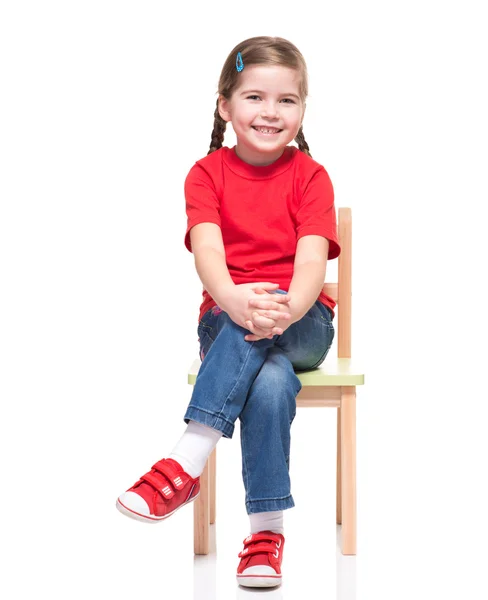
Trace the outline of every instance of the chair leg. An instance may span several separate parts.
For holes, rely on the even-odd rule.
[[[356,555],[356,549],[356,393],[355,386],[343,386],[341,390],[341,445],[342,509],[342,554],[347,555]]]
[[[210,503],[210,507],[209,518],[210,524],[214,524],[216,519],[216,454],[217,450],[216,446],[210,456],[209,473],[209,483]]]
[[[209,464],[210,460],[208,460],[200,477],[200,494],[194,502],[194,553],[197,555],[207,555],[209,552],[209,512],[210,508],[209,487]]]
[[[342,502],[341,493],[342,489],[341,474],[341,409],[339,406],[337,409],[337,448],[336,452],[337,456],[336,479],[336,523],[341,525],[342,521]]]

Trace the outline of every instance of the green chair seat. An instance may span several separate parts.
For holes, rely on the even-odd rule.
[[[318,368],[306,372],[296,373],[298,378],[303,386],[355,386],[364,384],[364,374],[357,364],[350,358],[336,358],[329,355],[322,364]],[[188,384],[194,385],[201,363],[200,359],[196,358],[192,364],[188,373]]]

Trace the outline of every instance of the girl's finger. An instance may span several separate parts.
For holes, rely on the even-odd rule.
[[[252,333],[257,336],[266,337],[268,333],[263,331],[251,321],[246,321],[246,325],[247,327],[251,332]]]
[[[257,311],[260,316],[270,319],[274,320],[275,322],[280,319],[287,320],[291,319],[291,314],[286,312],[282,312],[277,310],[259,310],[261,311]]]
[[[276,334],[270,334],[266,336],[259,336],[255,334],[252,334],[246,335],[244,339],[247,341],[258,341],[266,338],[270,339],[276,335],[281,335],[282,331],[278,332],[274,333]]]
[[[269,330],[271,329],[263,329],[256,325],[254,322],[250,321],[246,321],[247,325],[248,323],[248,328],[252,333],[260,338],[272,338],[274,334]]]
[[[259,327],[264,328],[272,328],[276,324],[274,319],[267,317],[255,311],[252,312],[252,317],[253,323]]]
[[[279,284],[276,284],[268,282],[261,282],[260,285],[255,288],[252,288],[254,291],[259,290],[257,293],[268,293],[268,290],[271,290],[271,294],[274,290],[279,288]]]
[[[254,333],[254,323],[253,325],[252,321],[246,321],[245,323],[247,328],[253,333]]]
[[[259,308],[263,310],[277,310],[277,311],[281,308],[282,304],[283,303],[276,303],[273,301],[268,301],[251,299],[250,301],[249,299],[249,305],[254,307],[255,308]]]
[[[252,341],[250,342],[258,341],[263,338],[261,338],[253,334],[249,335],[248,335],[243,338],[247,341]]]
[[[282,335],[282,329],[276,326],[276,321],[271,318],[266,318],[261,316],[257,313],[253,312],[253,324],[255,328],[255,333],[262,336],[271,339],[275,335]]]

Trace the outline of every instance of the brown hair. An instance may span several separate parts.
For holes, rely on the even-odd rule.
[[[236,68],[237,53],[240,52],[244,66],[257,65],[275,65],[296,69],[301,74],[299,93],[303,103],[308,95],[308,76],[306,64],[304,58],[296,46],[282,37],[257,36],[246,40],[240,43],[231,51],[224,64],[218,83],[218,94],[229,100],[239,81],[239,73]],[[214,115],[214,126],[212,131],[210,148],[207,154],[214,152],[222,147],[227,123],[220,115],[218,109],[218,98]],[[301,126],[295,138],[298,145],[299,150],[311,157],[309,147],[304,137],[303,130]]]

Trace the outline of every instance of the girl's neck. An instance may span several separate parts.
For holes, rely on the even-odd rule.
[[[235,147],[235,152],[239,159],[248,164],[255,167],[263,167],[271,165],[278,160],[282,156],[286,149],[286,146],[278,150],[274,153],[267,154],[249,151],[244,146],[244,148],[237,143]]]

